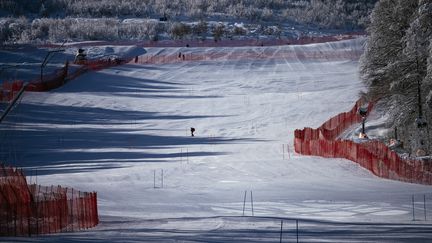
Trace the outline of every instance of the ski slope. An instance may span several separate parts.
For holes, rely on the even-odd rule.
[[[412,222],[411,196],[430,193],[430,187],[377,178],[354,163],[347,160],[302,156],[293,153],[293,133],[296,128],[317,127],[332,116],[351,108],[364,88],[358,77],[358,56],[348,54],[361,51],[364,39],[300,46],[220,48],[148,48],[146,54],[199,53],[219,53],[222,59],[201,61],[182,61],[170,64],[142,65],[133,63],[83,75],[54,91],[45,93],[27,93],[8,121],[13,146],[10,151],[16,159],[16,166],[25,168],[30,180],[39,184],[69,186],[85,191],[97,191],[101,225],[86,232],[64,234],[32,240],[92,241],[143,242],[266,242],[279,240],[280,219],[301,219],[303,237],[309,241],[348,242],[410,242],[413,231],[418,242],[432,238],[432,226],[423,221]],[[252,60],[233,58],[247,52],[274,53],[273,57]],[[247,191],[245,215],[252,216],[251,191],[253,194],[253,215],[263,218],[242,218],[245,191]],[[190,136],[190,127],[196,128],[195,137]],[[289,220],[290,234],[292,238],[293,222]],[[420,217],[423,204],[415,211]]]

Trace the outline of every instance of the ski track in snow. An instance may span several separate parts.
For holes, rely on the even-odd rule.
[[[97,242],[108,240],[123,242],[153,241],[166,242],[273,242],[279,239],[280,219],[265,217],[279,217],[288,219],[287,237],[293,241],[293,219],[301,219],[301,234],[307,242],[342,242],[348,238],[350,242],[410,242],[431,238],[432,226],[412,221],[411,195],[430,193],[430,187],[380,179],[348,160],[301,156],[293,153],[293,131],[298,128],[317,127],[332,116],[351,108],[363,87],[358,76],[358,62],[352,58],[338,58],[320,59],[302,58],[306,53],[328,51],[340,52],[362,49],[362,40],[352,40],[343,42],[295,46],[236,48],[149,48],[147,53],[222,53],[226,58],[196,62],[186,61],[172,64],[144,65],[129,64],[83,75],[59,89],[45,93],[27,93],[7,122],[14,145],[13,152],[17,158],[17,166],[26,169],[29,181],[35,182],[34,172],[37,167],[37,184],[70,186],[85,191],[97,191],[101,225],[86,232],[50,236],[30,240],[77,242],[92,238]],[[233,58],[236,52],[269,52],[274,57],[279,53],[295,53],[295,58],[282,58],[247,60]],[[243,197],[247,190],[246,215],[251,215],[250,191],[253,192],[254,215],[265,218],[242,218]],[[190,137],[190,127],[196,127],[196,137]],[[283,148],[283,144],[289,144],[290,155]],[[415,213],[422,215],[420,204]],[[163,169],[164,176],[162,189],[161,174]]]

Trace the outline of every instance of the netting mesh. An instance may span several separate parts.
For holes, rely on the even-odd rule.
[[[319,156],[330,158],[343,158],[348,159],[357,163],[379,177],[415,183],[432,185],[432,170],[431,161],[408,159],[403,159],[395,152],[390,149],[383,143],[376,140],[372,140],[362,143],[358,143],[348,140],[336,139],[339,135],[352,125],[361,121],[361,117],[357,112],[361,104],[359,100],[349,112],[342,113],[332,118],[327,121],[317,129],[307,128],[295,131],[294,141],[295,151],[301,154]],[[373,103],[369,103],[368,108],[368,114],[373,107]]]
[[[97,196],[95,192],[81,192],[73,189],[56,186],[49,187],[34,184],[28,185],[25,176],[21,170],[12,167],[0,166],[0,236],[28,236],[40,234],[64,232],[85,229],[96,226],[99,221],[97,207]]]

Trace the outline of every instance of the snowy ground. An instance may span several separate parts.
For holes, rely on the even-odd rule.
[[[65,234],[29,239],[33,241],[108,242],[279,242],[280,218],[286,218],[284,239],[294,242],[295,238],[295,219],[299,219],[300,242],[428,242],[432,237],[432,224],[423,217],[423,193],[432,204],[431,187],[380,179],[348,160],[301,156],[293,153],[293,130],[307,126],[316,128],[333,115],[351,108],[363,88],[358,76],[358,56],[336,55],[318,59],[305,58],[308,53],[346,53],[363,48],[361,39],[343,42],[300,46],[186,49],[195,53],[218,52],[225,54],[228,58],[215,61],[188,62],[160,65],[145,65],[130,64],[84,75],[57,90],[46,93],[27,93],[8,121],[9,132],[3,132],[4,140],[12,141],[12,147],[2,146],[3,154],[15,159],[15,165],[26,169],[30,181],[35,183],[37,170],[37,184],[70,186],[85,191],[97,191],[101,225],[85,232]],[[290,53],[289,58],[274,58],[254,60],[238,60],[228,57],[235,52]],[[185,49],[178,48],[148,49],[148,53],[176,53]],[[244,192],[247,191],[245,215],[252,216],[251,191],[253,194],[253,214],[259,218],[243,217]],[[411,197],[416,194],[416,217],[422,221],[413,221]],[[189,127],[196,127],[195,137],[190,137]],[[432,218],[430,208],[426,217]],[[161,176],[163,170],[163,189]]]

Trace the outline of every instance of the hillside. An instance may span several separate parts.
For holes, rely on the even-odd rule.
[[[97,191],[101,225],[86,232],[42,237],[43,240],[71,242],[95,240],[164,242],[178,240],[205,242],[248,241],[265,242],[278,240],[281,217],[287,220],[287,237],[293,238],[293,219],[299,219],[303,240],[326,239],[330,241],[374,242],[386,239],[390,242],[402,242],[414,232],[420,241],[431,237],[427,225],[412,225],[411,197],[414,193],[417,201],[430,191],[430,187],[381,179],[350,161],[297,155],[292,152],[293,130],[304,126],[317,127],[331,116],[351,108],[358,97],[358,91],[365,89],[358,76],[358,57],[365,39],[301,46],[205,48],[146,48],[147,55],[162,55],[181,52],[220,57],[216,60],[184,61],[168,64],[141,65],[133,63],[83,75],[57,90],[44,93],[27,93],[4,125],[10,147],[2,146],[16,166],[25,168],[31,182],[69,186],[86,191]],[[266,217],[253,219],[241,218],[245,189],[247,193],[245,215],[252,216],[251,200],[252,196],[255,217]],[[263,54],[268,58],[246,59],[240,58],[250,52]],[[195,137],[190,136],[190,127],[196,128]],[[415,213],[423,216],[421,206]],[[12,239],[24,242],[28,239]]]

